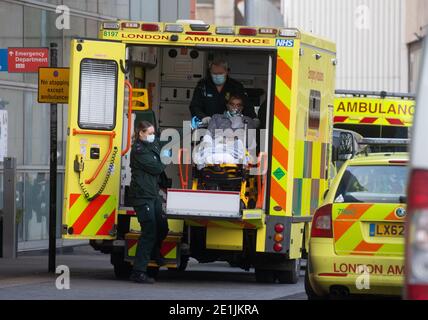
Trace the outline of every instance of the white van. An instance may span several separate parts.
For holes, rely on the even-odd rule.
[[[407,232],[406,243],[406,260],[405,265],[406,275],[405,298],[413,300],[428,300],[428,145],[427,143],[428,131],[428,46],[426,44],[424,53],[418,93],[416,101],[416,111],[412,136],[411,156],[410,163],[411,168],[408,189],[408,215],[406,228]]]

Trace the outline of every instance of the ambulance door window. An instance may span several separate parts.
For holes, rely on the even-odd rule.
[[[115,128],[116,114],[117,87],[118,75],[118,67],[116,61],[112,60],[83,59],[80,66],[79,109],[78,124],[81,129],[112,130]]]
[[[308,122],[309,129],[314,130],[319,130],[320,122],[320,112],[321,100],[321,96],[320,92],[315,90],[311,90],[310,92],[309,101],[309,113]]]

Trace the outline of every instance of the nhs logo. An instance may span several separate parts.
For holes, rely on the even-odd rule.
[[[276,46],[281,47],[294,47],[294,40],[281,39],[277,39],[276,42]]]

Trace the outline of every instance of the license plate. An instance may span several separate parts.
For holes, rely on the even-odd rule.
[[[398,223],[371,223],[370,226],[370,236],[373,237],[400,237],[404,236],[404,224]]]

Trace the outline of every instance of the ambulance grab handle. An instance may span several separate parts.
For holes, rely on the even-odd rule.
[[[126,79],[125,84],[128,88],[129,93],[128,94],[128,121],[127,144],[125,149],[121,151],[121,156],[124,156],[129,150],[131,146],[131,134],[132,114],[132,88],[133,90],[131,83],[127,80]]]
[[[100,163],[92,177],[89,179],[85,180],[85,183],[88,184],[92,183],[97,177],[99,173],[104,166],[112,150],[113,143],[113,139],[115,138],[116,133],[113,131],[99,131],[81,130],[73,129],[73,135],[101,135],[105,135],[109,136],[109,148],[104,157]]]

